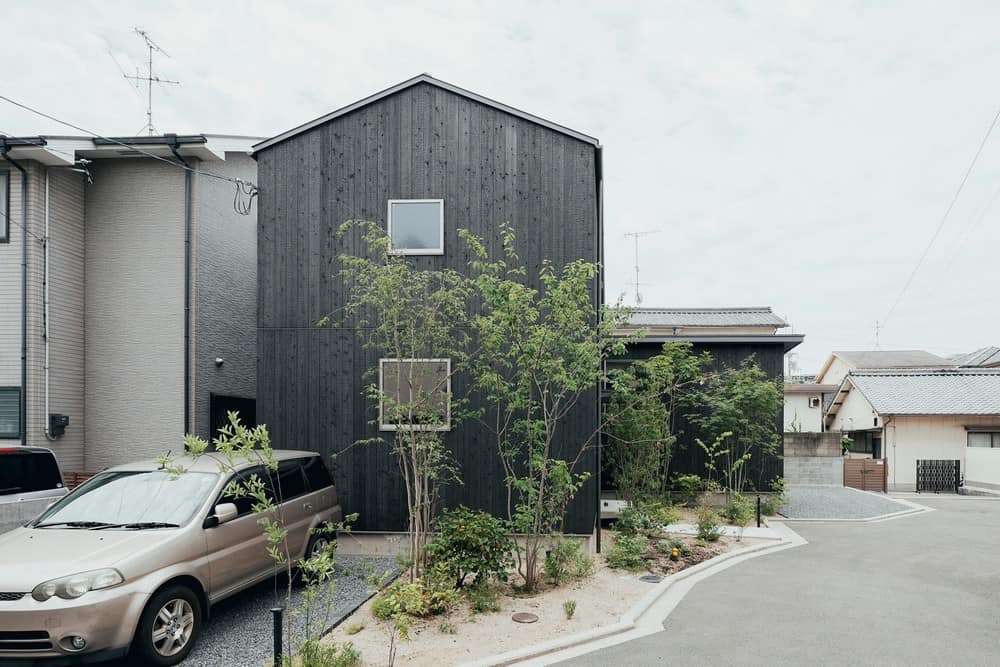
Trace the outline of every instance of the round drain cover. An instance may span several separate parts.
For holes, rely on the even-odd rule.
[[[538,621],[538,616],[532,613],[519,612],[512,615],[512,620],[519,623],[533,623]]]
[[[652,574],[648,574],[640,577],[639,579],[644,582],[651,583],[658,583],[662,581],[662,577],[657,575]]]

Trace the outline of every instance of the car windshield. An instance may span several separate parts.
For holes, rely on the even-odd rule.
[[[177,475],[161,470],[149,471],[119,471],[100,474],[73,493],[65,497],[40,516],[31,526],[38,528],[50,527],[128,529],[163,528],[182,525],[188,521],[205,501],[218,480],[218,473],[188,472]]]

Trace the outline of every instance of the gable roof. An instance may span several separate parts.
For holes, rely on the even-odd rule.
[[[841,391],[851,385],[861,392],[877,413],[885,415],[1000,415],[1000,369],[929,369],[925,370],[892,370],[852,371],[845,379]]]
[[[835,351],[834,354],[856,369],[920,368],[928,368],[954,366],[954,362],[947,359],[922,350],[877,350],[873,351]]]
[[[965,354],[952,356],[952,359],[956,365],[966,367],[987,367],[1000,366],[1000,347],[994,346],[988,346]]]
[[[679,327],[726,327],[761,326],[781,328],[790,325],[774,313],[770,307],[735,307],[731,308],[633,308],[629,323],[634,326]]]
[[[595,138],[467,90],[433,77],[429,74],[423,73],[308,122],[254,145],[254,154],[314,128],[385,98],[422,83],[429,84],[534,123],[600,148],[600,142]]]

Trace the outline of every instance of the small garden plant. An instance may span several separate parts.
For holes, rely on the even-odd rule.
[[[428,567],[434,571],[444,573],[454,581],[456,588],[461,588],[470,580],[482,585],[492,580],[507,581],[509,571],[514,565],[513,553],[515,545],[503,521],[483,511],[474,511],[462,506],[444,511],[435,522],[436,535],[426,546]]]
[[[569,620],[573,618],[578,603],[574,600],[565,600],[562,606],[566,619]]]
[[[697,525],[698,538],[706,542],[715,542],[719,540],[722,535],[722,531],[718,514],[710,508],[706,506],[699,509]]]

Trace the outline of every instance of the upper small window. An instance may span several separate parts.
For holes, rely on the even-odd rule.
[[[450,390],[451,365],[449,359],[380,359],[380,387],[382,398],[379,407],[379,429],[385,431],[401,430],[450,431]]]
[[[6,243],[10,241],[9,230],[10,230],[9,217],[10,213],[9,208],[9,171],[0,171],[0,243]]]
[[[444,199],[414,199],[412,200],[388,200],[388,231],[393,250],[396,254],[427,255],[440,255],[444,253]]]
[[[970,431],[967,435],[967,446],[981,448],[1000,448],[1000,432],[986,432]]]

